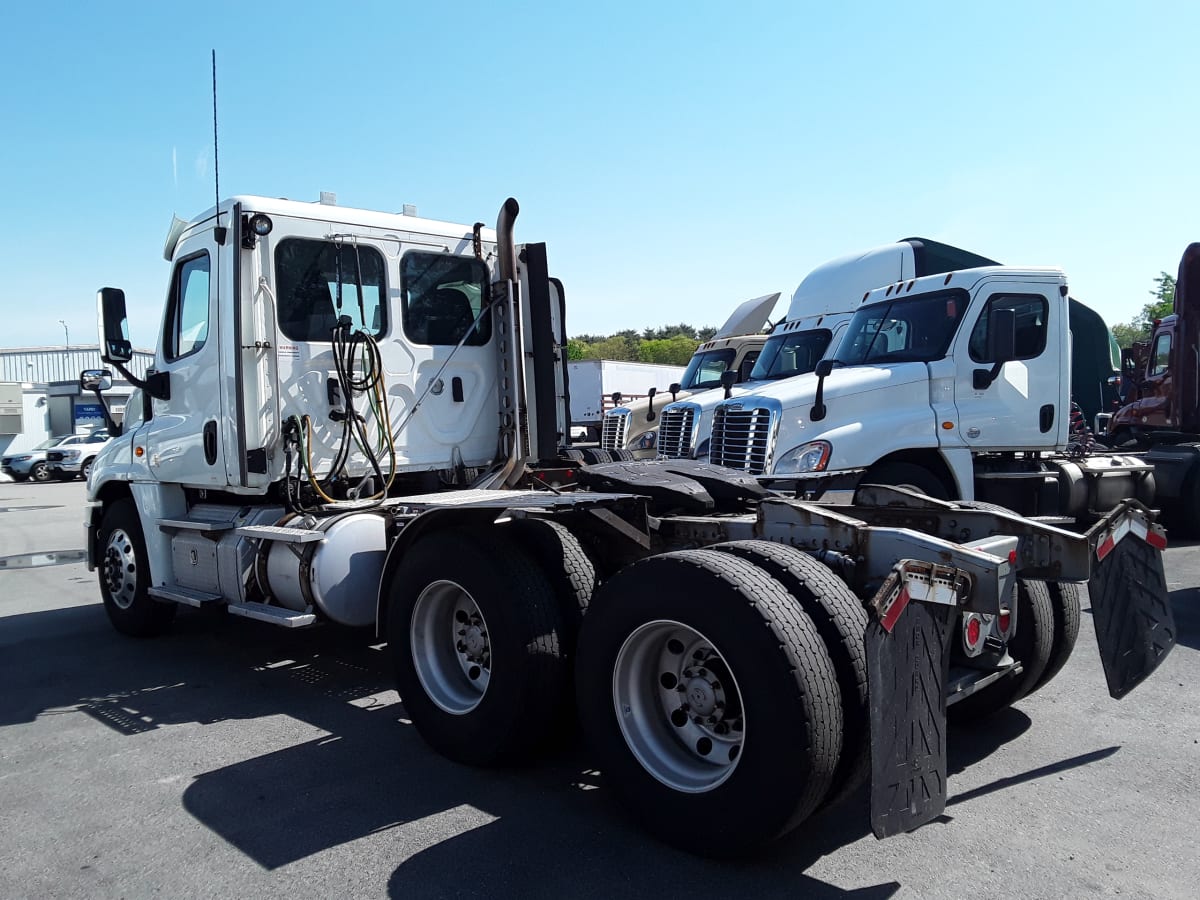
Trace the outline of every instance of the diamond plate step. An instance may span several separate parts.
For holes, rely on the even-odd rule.
[[[297,628],[312,625],[316,620],[316,616],[311,613],[301,613],[283,608],[254,602],[230,603],[228,609],[231,614],[290,628]]]
[[[220,602],[225,599],[220,595],[175,585],[169,586],[157,586],[148,588],[147,594],[154,599],[170,601],[197,608],[211,603]]]
[[[241,526],[236,529],[236,534],[247,537],[290,543],[303,544],[323,540],[326,534],[322,531],[281,526]]]

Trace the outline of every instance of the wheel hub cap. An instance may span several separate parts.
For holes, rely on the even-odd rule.
[[[428,697],[441,709],[455,715],[465,715],[477,707],[486,692],[491,676],[491,646],[486,622],[469,592],[459,584],[445,579],[429,584],[421,593],[414,605],[410,628],[410,640],[414,669]]]
[[[121,609],[128,609],[133,603],[135,595],[137,579],[137,562],[132,541],[123,529],[116,529],[111,532],[105,547],[101,570],[103,581],[113,603]]]

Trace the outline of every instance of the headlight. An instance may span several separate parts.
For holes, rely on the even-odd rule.
[[[831,451],[830,443],[822,440],[810,442],[793,448],[780,455],[774,466],[773,474],[779,475],[788,474],[797,474],[824,471],[828,463]]]
[[[630,450],[647,450],[652,449],[656,446],[657,430],[651,430],[644,433],[636,438],[628,445]]]
[[[27,461],[31,459],[31,455],[19,455],[14,457],[14,461],[18,462]]]
[[[63,460],[74,460],[80,456],[80,450],[64,450],[63,453]]]

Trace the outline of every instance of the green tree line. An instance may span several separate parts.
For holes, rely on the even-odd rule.
[[[1176,278],[1163,270],[1154,280],[1154,286],[1149,292],[1153,299],[1144,305],[1140,313],[1130,322],[1117,324],[1111,327],[1113,334],[1119,345],[1124,348],[1131,347],[1135,342],[1149,339],[1154,320],[1162,318],[1173,312]]]
[[[677,325],[647,328],[640,332],[632,329],[623,330],[611,335],[599,335],[583,334],[569,339],[567,348],[569,360],[600,359],[679,365],[686,365],[700,344],[711,339],[718,329],[714,327],[694,327],[685,323]]]

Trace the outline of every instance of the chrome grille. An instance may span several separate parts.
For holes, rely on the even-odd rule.
[[[626,438],[631,412],[629,408],[617,408],[606,412],[603,418],[601,437],[601,447],[606,450],[623,449],[626,445]]]
[[[720,405],[715,409],[709,457],[711,463],[757,475],[766,472],[772,451],[774,418],[771,409],[762,406],[739,403],[734,405]]]
[[[51,451],[47,453],[47,461],[61,461],[66,457],[62,451]]]
[[[665,407],[660,414],[659,429],[657,444],[659,458],[685,459],[691,456],[693,436],[696,420],[699,414],[699,408],[691,404],[673,404]]]

